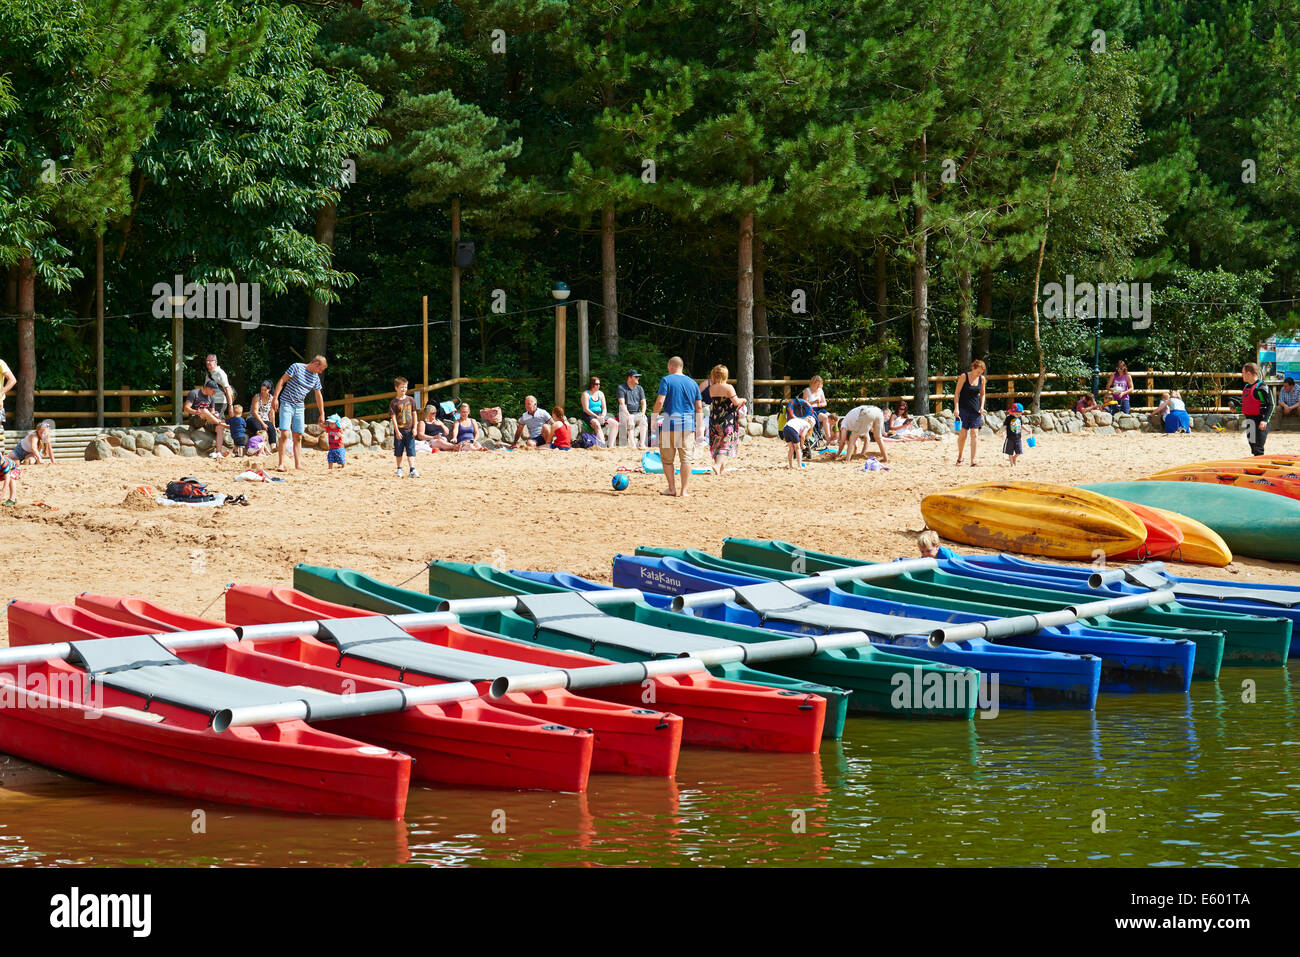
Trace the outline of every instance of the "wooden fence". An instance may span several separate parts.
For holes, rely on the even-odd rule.
[[[1235,410],[1224,401],[1242,393],[1240,388],[1224,389],[1225,381],[1240,380],[1239,373],[1194,373],[1148,370],[1129,370],[1134,386],[1131,410],[1137,412],[1153,411],[1158,405],[1161,392],[1182,387],[1188,379],[1210,380],[1209,387],[1203,391],[1213,396],[1213,405],[1187,405],[1190,410],[1198,412],[1230,412]],[[1032,399],[1036,374],[987,375],[986,400],[990,403]],[[836,386],[860,387],[864,380],[824,379],[828,402],[833,408],[864,403],[891,405],[901,400],[911,403],[915,397],[914,391],[887,395],[833,395]],[[755,386],[780,387],[781,397],[754,399],[755,405],[780,405],[800,393],[811,381],[807,379],[793,379],[787,376],[780,379],[755,379]],[[932,391],[929,397],[933,412],[942,411],[946,402],[955,405],[954,391],[959,376],[929,376]],[[1059,376],[1050,372],[1045,378],[1045,388],[1041,395],[1044,400],[1063,399],[1069,400],[1055,405],[1073,406],[1076,399],[1089,389],[1055,390],[1049,387],[1058,383]],[[886,380],[890,388],[896,385],[914,386],[912,377],[892,377]],[[1138,396],[1146,396],[1146,404],[1137,404]],[[1108,372],[1099,384],[1103,390]],[[1044,408],[1055,403],[1044,402]]]
[[[1210,380],[1203,392],[1213,396],[1213,405],[1201,404],[1187,406],[1195,412],[1232,412],[1225,399],[1241,395],[1241,388],[1224,389],[1225,381],[1240,381],[1237,373],[1188,373],[1149,370],[1129,370],[1135,384],[1132,411],[1147,412],[1156,408],[1161,392],[1180,386],[1188,380]],[[171,391],[121,388],[104,392],[106,398],[117,398],[119,408],[105,411],[105,419],[118,426],[130,426],[139,421],[172,422],[171,402],[148,409],[132,408],[132,399],[171,399]],[[886,382],[891,389],[896,385],[909,387],[909,391],[886,395],[835,395],[837,386],[845,386],[858,392],[863,380],[824,379],[832,409],[864,403],[885,404],[914,400],[912,377],[891,377]],[[1033,399],[1034,374],[988,375],[989,385],[986,394],[989,402],[1006,402]],[[779,379],[756,379],[754,385],[781,389],[781,397],[755,399],[755,407],[779,405],[801,392],[811,380],[786,377]],[[327,409],[339,410],[347,418],[357,418],[356,408],[370,403],[387,402],[396,396],[395,391],[356,396],[352,393],[324,402]],[[519,379],[459,377],[429,384],[412,386],[411,393],[420,395],[422,404],[431,392],[462,385],[499,384]],[[946,403],[953,404],[957,376],[930,376],[932,390],[929,398],[934,412],[942,411]],[[94,409],[87,411],[38,411],[34,419],[75,420],[95,420]],[[36,399],[95,398],[95,390],[37,390]],[[1073,400],[1086,389],[1062,390],[1046,388],[1042,394],[1044,400],[1067,399],[1062,403],[1044,402],[1045,406],[1074,404]],[[358,417],[364,420],[387,419],[387,410]],[[1048,373],[1045,385],[1058,385],[1059,376]],[[1136,404],[1139,396],[1147,397],[1145,404]]]

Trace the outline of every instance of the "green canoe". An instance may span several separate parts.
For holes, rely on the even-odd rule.
[[[1271,492],[1248,488],[1189,481],[1136,481],[1092,484],[1080,487],[1111,497],[1178,512],[1203,523],[1219,534],[1235,554],[1282,561],[1300,561],[1300,501]]]
[[[961,588],[955,592],[938,586],[917,589],[908,587],[910,583],[889,579],[875,582],[842,582],[839,587],[853,594],[874,599],[918,605],[935,609],[1001,617],[1015,617],[1028,611],[1037,612],[1065,607],[1058,601],[1017,600],[1004,595]],[[768,564],[750,563],[715,556],[699,550],[656,547],[637,547],[636,554],[641,556],[677,558],[715,571],[784,581],[799,578],[824,568],[843,567],[830,562],[823,553],[801,553],[819,560],[808,561],[804,573],[791,571],[793,553],[785,553],[779,549],[759,555]],[[1224,653],[1225,639],[1222,631],[1181,628],[1122,620],[1106,615],[1100,615],[1087,620],[1091,627],[1132,635],[1189,640],[1197,646],[1193,667],[1193,680],[1214,680],[1218,677]],[[1067,604],[1077,603],[1079,595],[1073,595]],[[775,546],[786,546],[781,542],[771,542]],[[729,540],[748,544],[748,540]]]
[[[922,680],[930,674],[964,674],[977,685],[979,673],[971,669],[923,660],[865,645],[859,648],[823,652],[810,657],[764,662],[764,669],[799,680],[819,682],[845,688],[850,692],[848,708],[852,712],[905,717],[970,719],[978,702],[972,700],[961,708],[924,707],[920,704],[899,708],[894,701],[899,672],[919,675]],[[485,597],[506,594],[538,594],[568,590],[482,564],[431,561],[430,565],[430,591],[454,597]],[[788,634],[691,616],[653,607],[644,602],[628,602],[602,607],[602,611],[622,619],[682,633],[696,634],[737,643],[764,642],[788,638]],[[595,652],[612,658],[617,650],[600,646]],[[592,651],[586,644],[575,650]]]
[[[1175,602],[1113,617],[1111,626],[1119,630],[1146,634],[1142,626],[1156,625],[1223,632],[1222,664],[1226,665],[1284,665],[1290,644],[1291,622],[1287,619],[1252,616],[1195,609]],[[1077,604],[1080,596],[1075,592],[994,582],[975,577],[932,571],[906,574],[890,581],[890,587],[916,594],[937,594],[970,600],[986,599],[1034,611]],[[762,566],[790,569],[792,560],[801,560],[808,573],[824,568],[867,564],[854,559],[803,550],[787,543],[727,538],[722,549],[724,557]],[[1200,649],[1198,644],[1197,669],[1203,673]]]
[[[463,595],[429,595],[386,584],[354,570],[299,564],[294,567],[293,587],[317,598],[386,614],[436,611],[444,598],[469,596]],[[848,708],[848,690],[759,671],[736,662],[708,668],[714,677],[792,692],[821,695],[827,702],[822,737],[834,740],[841,739]],[[512,611],[460,616],[461,622],[467,627],[520,642],[593,653],[590,643],[579,645],[562,635],[554,634]],[[620,661],[639,660],[632,656],[616,657],[602,647],[602,656]],[[507,594],[504,590],[492,592],[482,590],[472,597]]]

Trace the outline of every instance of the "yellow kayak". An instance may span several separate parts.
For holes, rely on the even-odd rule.
[[[1108,557],[1136,549],[1146,541],[1147,527],[1131,510],[1117,500],[1083,489],[1038,482],[985,482],[927,496],[920,505],[927,525],[949,540],[995,550],[1068,559],[1093,559],[1100,550]]]
[[[1231,563],[1233,557],[1230,549],[1221,536],[1202,522],[1180,513],[1152,506],[1146,506],[1173,522],[1184,534],[1183,542],[1167,557],[1172,560],[1220,567],[1224,567]]]

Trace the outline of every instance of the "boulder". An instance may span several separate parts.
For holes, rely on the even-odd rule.
[[[198,457],[199,454],[197,448],[192,444],[180,446],[179,455],[182,457]]]
[[[199,452],[206,454],[215,448],[215,436],[205,431],[201,431],[192,434],[193,443]]]
[[[374,441],[373,433],[368,429],[363,428],[359,430],[357,434],[359,443],[363,448],[370,448]]]
[[[305,433],[313,437],[319,436],[324,431],[318,424],[314,424],[305,425]]]
[[[1120,414],[1114,418],[1114,425],[1121,430],[1126,431],[1133,431],[1139,429],[1139,422],[1136,416],[1129,414]]]
[[[759,437],[763,435],[763,425],[752,419],[748,422],[747,429],[747,435],[754,437]]]
[[[494,425],[486,426],[486,437],[494,442],[498,442],[502,441],[503,435],[502,430],[498,427]]]
[[[978,433],[982,436],[992,436],[994,433],[987,421],[980,428]]]
[[[188,431],[178,433],[176,441],[183,447],[193,447],[195,444],[194,434]]]
[[[1113,425],[1113,419],[1112,414],[1103,410],[1096,410],[1093,414],[1094,420],[1097,426],[1102,427]]]
[[[169,438],[171,439],[166,439],[156,444],[155,448],[160,446],[168,448],[174,454],[179,454],[182,444],[177,438]]]
[[[1057,431],[1058,427],[1057,421],[1054,415],[1050,413],[1042,413],[1040,417],[1040,426],[1043,431],[1048,432]]]
[[[113,448],[105,437],[99,437],[90,442],[85,450],[84,457],[86,461],[97,461],[107,459],[113,457]]]
[[[103,438],[111,447],[116,448],[120,447],[122,443],[121,436],[111,433],[106,433]]]
[[[136,456],[135,452],[126,449],[119,446],[112,449],[112,456],[116,458],[135,458]]]
[[[766,437],[777,437],[779,433],[777,426],[777,416],[769,416],[764,425],[762,434]]]
[[[155,446],[156,442],[155,436],[149,433],[144,432],[140,432],[135,435],[136,449],[148,452],[152,452]]]
[[[389,451],[392,451],[394,447],[394,438],[390,435],[386,435],[380,444],[382,449]]]
[[[344,432],[344,444],[345,448],[351,448],[361,443],[360,435],[357,430],[347,428]]]
[[[1116,429],[1112,426],[1106,425],[1097,427],[1096,434],[1101,435],[1111,435],[1116,434]]]
[[[153,451],[153,455],[157,457],[174,457],[175,453],[168,445],[159,443],[154,446]]]
[[[502,444],[489,436],[481,439],[480,443],[484,448],[492,450],[496,449]]]

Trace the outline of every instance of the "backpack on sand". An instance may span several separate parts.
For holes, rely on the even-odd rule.
[[[215,496],[209,492],[205,484],[192,477],[184,477],[177,481],[168,482],[164,493],[166,498],[176,501],[185,502],[206,502],[213,501]]]

